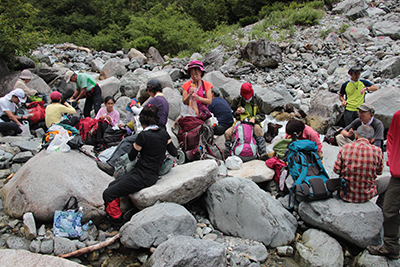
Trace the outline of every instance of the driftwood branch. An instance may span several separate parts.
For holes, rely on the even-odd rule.
[[[91,246],[74,251],[66,254],[60,255],[59,257],[65,258],[76,257],[81,255],[87,253],[103,248],[112,244],[113,243],[120,237],[119,234],[118,234],[113,237],[107,240]]]
[[[71,44],[69,44],[65,43],[61,48],[64,50],[69,49],[74,49],[84,51],[88,53],[89,55],[90,53],[91,52],[89,48],[83,47],[79,47],[75,45]]]

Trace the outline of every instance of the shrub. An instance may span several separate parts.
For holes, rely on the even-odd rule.
[[[147,51],[150,46],[152,46],[156,47],[158,44],[157,40],[155,38],[148,36],[142,36],[144,37],[139,37],[139,38],[133,41],[133,46],[134,48],[143,52]]]

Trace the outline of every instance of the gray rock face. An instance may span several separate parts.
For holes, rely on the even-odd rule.
[[[16,66],[17,64],[16,69],[21,70],[27,69],[30,68],[35,68],[35,63],[32,59],[27,57],[23,57],[17,56],[16,58],[15,56],[16,63],[15,61]]]
[[[260,40],[252,41],[248,42],[245,47],[240,50],[240,52],[243,58],[249,60],[254,66],[264,68],[262,67],[273,68],[277,67],[278,63],[282,62],[282,56],[280,47],[276,44],[272,44],[269,40],[265,39],[258,39]]]
[[[370,201],[363,203],[350,203],[334,198],[323,200],[324,201],[305,202],[301,202],[299,206],[299,215],[306,223],[323,230],[334,235],[342,238],[364,249],[368,245],[376,245],[381,244],[381,232],[383,220],[382,212],[379,207]]]
[[[76,246],[75,242],[67,238],[64,238],[56,236],[54,238],[54,255],[59,256],[57,255],[61,255],[72,252],[76,250]]]
[[[391,39],[396,40],[400,39],[400,26],[399,21],[400,23],[400,16],[397,14],[393,13],[386,17],[384,21],[377,22],[373,25],[372,29],[376,36],[389,36]]]
[[[301,266],[326,266],[339,267],[343,266],[344,261],[344,257],[342,248],[338,241],[337,241],[324,232],[314,229],[310,229],[303,233],[301,242],[296,242],[296,250],[295,259],[297,263]]]
[[[103,202],[101,193],[108,185],[112,180],[112,178],[100,170],[92,159],[78,152],[72,150],[67,153],[56,152],[48,155],[43,151],[27,162],[2,189],[1,192],[5,212],[13,217],[20,218],[28,211],[32,212],[37,220],[46,221],[52,221],[55,210],[61,210],[71,195],[77,196],[78,204],[84,208],[84,220],[92,219],[94,221],[100,216],[104,216],[104,211],[98,208],[103,206]],[[93,192],[99,192],[94,195]]]
[[[276,85],[273,87],[263,87],[259,85],[254,85],[253,87],[255,94],[256,94],[261,97],[264,103],[263,111],[267,113],[267,114],[278,108],[283,108],[287,102],[288,103],[293,102],[293,98],[285,87],[284,85]],[[240,87],[238,89],[240,92]]]
[[[400,97],[400,90],[396,87],[382,87],[384,88],[379,88],[379,90],[367,95],[366,102],[371,104],[375,107],[375,112],[374,116],[380,120],[381,120],[385,127],[385,129],[388,129],[392,120],[393,115],[399,108],[399,104],[397,101]]]
[[[376,63],[374,66],[380,73],[382,77],[389,78],[393,78],[399,75],[400,73],[400,56],[396,56],[394,57],[388,57]]]
[[[149,64],[155,64],[162,65],[164,62],[164,60],[157,49],[151,46],[148,50],[147,54],[146,52],[147,62]]]
[[[84,266],[72,261],[58,257],[51,256],[32,253],[24,250],[6,249],[0,249],[0,262],[3,267],[10,267],[23,266],[27,267],[48,266],[56,266],[71,267],[75,267]]]
[[[294,239],[295,233],[297,226],[297,221],[280,203],[258,187],[254,182],[241,178],[230,177],[217,181],[208,189],[205,200],[211,223],[217,229],[226,234],[243,238],[247,238],[262,242],[269,247],[275,247],[288,244]]]
[[[194,234],[196,229],[196,220],[183,206],[173,203],[160,203],[145,209],[134,215],[129,222],[124,225],[120,230],[121,242],[124,246],[134,249],[156,247],[167,240],[168,235],[181,236],[190,236]]]
[[[105,64],[100,73],[100,76],[106,78],[106,79],[112,77],[112,76],[119,77],[123,76],[126,72],[127,74],[127,70],[124,65],[124,64],[121,59],[115,58],[113,58],[108,61]]]
[[[135,98],[140,88],[140,84],[137,75],[131,72],[127,72],[120,80],[120,90],[123,95],[128,97],[130,98]]]
[[[178,236],[170,239],[160,245],[143,266],[143,267],[158,266],[186,266],[201,267],[206,266],[223,267],[227,266],[225,254],[225,249],[223,245],[214,241],[195,239],[191,237]]]
[[[171,202],[183,205],[196,198],[205,192],[210,184],[211,184],[215,181],[218,174],[218,166],[214,160],[204,160],[177,166],[172,168],[170,172],[162,177],[156,184],[133,194],[129,195],[132,201],[137,208],[142,209],[153,205],[158,201],[167,202]]]
[[[167,88],[163,88],[163,92],[164,96],[167,100],[169,104],[169,115],[168,117],[173,120],[175,120],[180,114],[181,107],[182,101],[182,96],[178,90],[170,88],[171,87],[165,87]]]
[[[102,92],[102,99],[105,100],[103,99],[107,96],[113,96],[119,91],[120,85],[120,80],[117,78],[113,76],[111,76],[111,77],[104,80],[98,82]]]
[[[224,51],[224,47],[221,45],[219,46],[213,50],[207,53],[203,59],[203,63],[205,67],[205,71],[208,72],[214,71],[215,70],[219,70],[219,69],[223,64]]]
[[[275,171],[267,167],[264,161],[260,160],[251,160],[253,161],[244,162],[239,170],[229,170],[228,172],[229,176],[245,178],[251,180],[256,183],[259,183],[267,181],[272,180],[275,173]]]

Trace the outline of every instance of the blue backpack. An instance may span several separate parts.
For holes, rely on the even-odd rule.
[[[288,165],[288,171],[294,181],[292,188],[290,188],[289,205],[290,207],[290,200],[293,193],[297,200],[313,201],[314,200],[324,199],[330,197],[331,193],[326,184],[329,179],[329,176],[325,169],[317,152],[318,148],[315,142],[308,140],[297,140],[289,144],[288,149],[288,153],[286,158]]]

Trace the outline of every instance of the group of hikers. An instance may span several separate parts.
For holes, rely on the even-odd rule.
[[[392,259],[399,259],[400,193],[400,168],[397,164],[400,159],[400,137],[396,133],[400,126],[400,110],[394,114],[387,136],[386,148],[391,177],[378,177],[383,172],[384,126],[380,120],[374,117],[375,109],[371,104],[365,103],[365,94],[379,89],[367,80],[360,79],[361,67],[355,66],[349,69],[350,80],[344,83],[341,88],[339,98],[345,108],[344,119],[345,126],[335,137],[336,143],[341,147],[334,165],[333,171],[346,181],[347,186],[346,191],[341,191],[340,196],[344,201],[358,203],[366,202],[378,195],[377,205],[382,209],[384,217],[384,244],[380,246],[367,246],[368,251],[374,255],[382,255]],[[97,161],[98,167],[109,175],[114,175],[117,179],[109,184],[103,193],[106,212],[109,216],[111,227],[118,228],[125,222],[120,207],[120,198],[154,185],[157,181],[167,153],[176,158],[178,151],[166,129],[169,111],[169,103],[162,93],[163,89],[161,83],[156,79],[150,79],[147,83],[146,91],[150,97],[138,110],[139,121],[143,130],[124,137],[105,162]],[[224,136],[227,156],[238,156],[245,160],[256,158],[266,161],[270,156],[267,152],[267,145],[261,123],[265,120],[264,102],[254,91],[250,83],[241,84],[240,94],[228,103],[221,95],[221,91],[216,88],[209,82],[202,79],[205,73],[203,62],[194,59],[187,67],[191,79],[182,85],[182,103],[191,115],[213,128],[213,135]],[[50,94],[51,104],[46,106],[45,123],[46,129],[56,124],[75,126],[79,125],[80,117],[73,116],[76,112],[74,107],[79,99],[86,98],[83,118],[90,118],[90,112],[94,108],[96,114],[95,119],[98,124],[95,140],[95,151],[103,151],[102,140],[105,130],[109,127],[122,127],[118,111],[114,109],[115,99],[111,96],[106,96],[104,100],[105,107],[101,107],[101,88],[90,75],[68,71],[64,75],[66,82],[76,82],[76,91],[67,102],[57,90]],[[33,77],[29,70],[23,70],[12,91],[0,99],[0,132],[4,135],[15,135],[21,133],[21,120],[29,120],[29,115],[15,115],[17,104],[24,103],[26,99],[37,94],[36,90],[29,89],[26,85]],[[323,159],[322,144],[318,133],[299,119],[292,119],[286,123],[286,140],[309,140],[315,142],[319,159]],[[127,155],[130,161],[136,161],[134,168],[128,172],[120,172],[116,175],[116,164],[123,155]],[[210,116],[215,116],[217,123],[211,125]],[[245,157],[247,152],[252,153],[253,157]],[[242,142],[248,142],[248,152],[246,145]],[[239,142],[243,147],[237,149]],[[68,118],[63,114],[72,114]],[[247,126],[250,131],[246,133]]]

